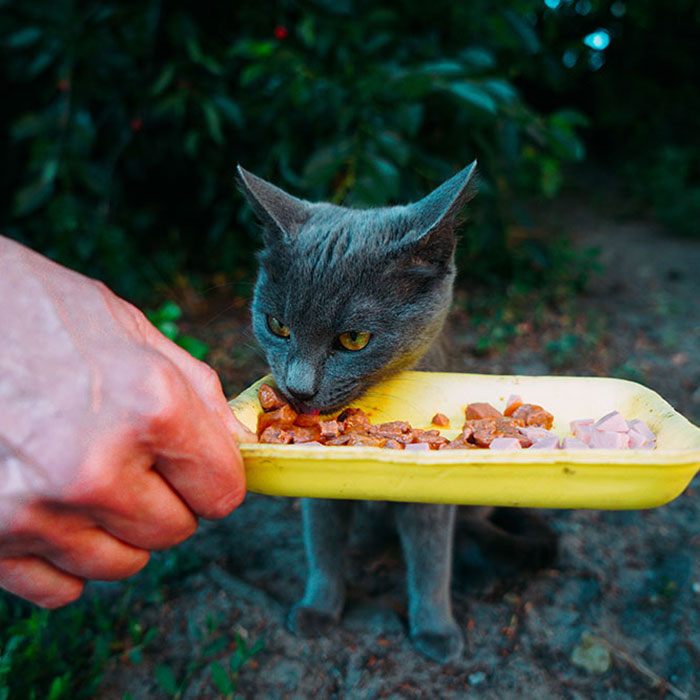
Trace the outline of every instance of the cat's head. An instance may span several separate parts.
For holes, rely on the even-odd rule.
[[[300,411],[328,411],[343,406],[389,373],[413,367],[435,340],[442,327],[452,299],[456,218],[469,197],[475,162],[421,200],[409,205],[361,210],[300,200],[239,167],[241,189],[263,225],[264,250],[259,254],[259,270],[252,303],[253,331],[267,359],[278,387]]]

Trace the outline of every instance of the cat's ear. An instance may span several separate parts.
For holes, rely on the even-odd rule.
[[[240,188],[257,217],[266,225],[266,230],[270,233],[276,233],[285,236],[293,236],[301,225],[309,218],[312,205],[308,202],[296,198],[288,194],[281,189],[244,169],[239,164],[237,168],[239,175],[238,183]]]
[[[465,168],[421,200],[408,206],[409,231],[402,240],[402,245],[411,247],[413,254],[430,262],[447,263],[451,259],[455,244],[454,230],[457,224],[459,215],[466,203],[475,193],[476,160]]]

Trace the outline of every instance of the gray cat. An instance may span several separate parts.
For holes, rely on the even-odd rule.
[[[345,406],[376,382],[401,369],[447,370],[442,331],[453,297],[456,219],[473,191],[474,162],[420,201],[409,205],[362,210],[300,200],[239,167],[241,189],[263,225],[264,244],[252,306],[254,334],[265,353],[277,385],[299,411],[327,411]],[[461,655],[463,637],[452,615],[450,589],[455,513],[454,505],[391,504],[407,564],[410,633],[415,646],[425,655],[442,663]],[[309,568],[305,594],[289,615],[290,629],[303,636],[325,635],[339,620],[345,600],[344,553],[353,502],[321,499],[302,499],[305,549]],[[483,523],[474,528],[487,539],[495,534],[490,525]]]

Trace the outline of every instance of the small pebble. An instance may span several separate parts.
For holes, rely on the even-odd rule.
[[[468,675],[468,680],[469,684],[473,686],[477,686],[483,683],[486,679],[486,674],[482,671],[478,671]]]
[[[583,632],[580,643],[574,648],[571,657],[571,662],[576,666],[592,674],[602,674],[609,670],[611,663],[611,657],[609,647],[605,640],[588,632]]]

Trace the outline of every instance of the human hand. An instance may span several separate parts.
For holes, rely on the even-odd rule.
[[[218,518],[227,515],[244,497],[245,481],[241,458],[234,440],[251,442],[257,439],[238,422],[227,405],[216,373],[159,333],[136,308],[115,295],[102,284],[60,266],[6,238],[0,237],[0,578],[2,588],[50,609],[70,602],[81,594],[86,579],[116,580],[137,572],[148,562],[149,550],[167,548],[189,537],[197,528],[197,517]]]

